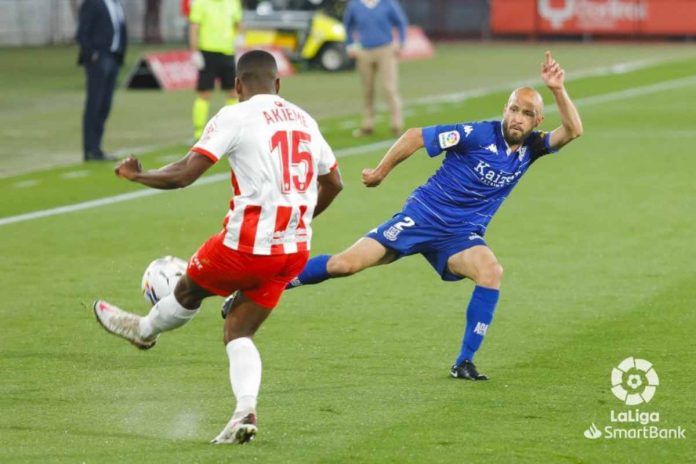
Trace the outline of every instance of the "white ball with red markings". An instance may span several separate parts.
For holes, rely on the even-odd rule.
[[[187,265],[186,261],[176,257],[170,256],[167,256],[157,259],[151,262],[146,269],[142,278],[141,289],[146,300],[154,306],[158,301],[172,293],[179,279],[185,274]]]

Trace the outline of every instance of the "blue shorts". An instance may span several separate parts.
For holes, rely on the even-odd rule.
[[[447,271],[447,261],[452,255],[477,245],[486,245],[480,230],[474,227],[469,231],[458,230],[456,234],[447,231],[442,228],[431,224],[411,214],[400,212],[387,221],[365,235],[377,241],[385,247],[397,254],[397,259],[406,256],[418,253],[424,256],[444,281],[456,281],[464,278]]]

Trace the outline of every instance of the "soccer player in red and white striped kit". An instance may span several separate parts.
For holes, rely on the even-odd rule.
[[[186,272],[170,295],[160,300],[145,317],[126,312],[102,300],[94,302],[94,311],[98,320],[106,330],[127,340],[143,350],[153,347],[160,333],[180,327],[192,319],[199,310],[202,300],[213,295],[226,296],[238,293],[226,303],[232,306],[225,319],[224,340],[229,359],[230,379],[237,404],[232,418],[213,443],[247,443],[256,435],[256,408],[262,367],[259,353],[252,340],[253,335],[277,304],[285,286],[301,272],[308,258],[312,233],[310,226],[311,220],[327,208],[343,187],[333,152],[321,134],[314,119],[303,110],[278,96],[279,82],[276,63],[272,55],[262,51],[251,51],[240,57],[235,85],[240,104],[223,108],[208,124],[201,138],[184,158],[160,169],[143,171],[137,158],[129,157],[116,166],[117,176],[158,189],[182,188],[192,183],[221,158],[227,157],[232,169],[233,198],[221,232],[211,237],[190,259]]]

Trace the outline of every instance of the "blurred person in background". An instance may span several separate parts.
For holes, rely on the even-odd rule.
[[[227,106],[238,102],[234,86],[235,78],[235,40],[242,18],[242,5],[240,0],[196,0],[190,3],[189,24],[189,48],[193,52],[192,59],[193,63],[199,71],[196,89],[197,95],[193,105],[193,114],[194,138],[199,139],[208,120],[211,96],[215,86],[215,81],[219,79],[223,90],[227,92]]]
[[[407,19],[397,0],[349,0],[344,15],[344,23],[347,35],[348,55],[356,59],[358,71],[361,77],[363,92],[363,115],[361,125],[353,134],[357,137],[371,135],[374,129],[374,109],[375,79],[379,74],[391,115],[390,121],[392,134],[399,135],[403,128],[402,104],[398,91],[398,57],[406,38]],[[398,42],[394,41],[392,29],[398,29]]]
[[[113,94],[119,70],[124,61],[127,45],[127,31],[124,10],[119,0],[84,0],[79,9],[78,26],[76,37],[80,47],[78,64],[84,66],[86,75],[86,98],[83,117],[83,155],[85,161],[102,161],[115,159],[106,155],[101,148],[105,124],[110,112]]]

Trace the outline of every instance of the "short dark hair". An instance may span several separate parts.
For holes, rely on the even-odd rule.
[[[236,73],[240,80],[246,84],[257,85],[271,85],[278,77],[278,71],[277,64],[273,55],[263,50],[253,50],[243,54],[238,61]]]

